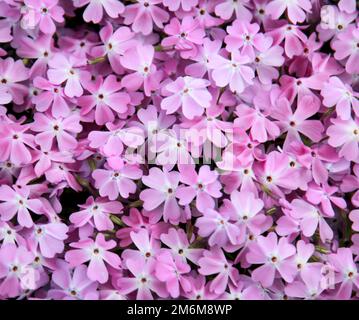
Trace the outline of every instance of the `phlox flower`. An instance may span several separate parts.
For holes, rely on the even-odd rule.
[[[137,33],[140,32],[145,35],[149,35],[153,30],[153,23],[159,28],[163,28],[163,24],[169,20],[169,16],[168,12],[164,10],[156,4],[161,4],[162,0],[139,0],[137,3],[126,6],[125,11],[123,14],[125,24],[131,24],[132,30]]]
[[[267,237],[262,236],[258,236],[255,243],[254,243],[249,247],[249,251],[246,256],[247,261],[252,264],[261,264],[263,265],[252,272],[252,278],[254,281],[258,281],[265,287],[270,287],[273,283],[277,272],[287,282],[292,282],[296,273],[296,269],[290,262],[289,258],[295,254],[296,250],[294,246],[288,242],[286,238],[282,237],[278,239],[277,235],[273,232],[270,232]]]
[[[177,256],[173,257],[169,251],[164,251],[156,257],[156,261],[155,274],[158,279],[166,284],[166,288],[168,292],[172,298],[176,298],[180,295],[181,291],[188,292],[191,290],[191,283],[185,275],[190,272],[190,266],[184,262],[181,258]]]
[[[225,20],[230,19],[235,13],[236,18],[240,20],[249,21],[251,18],[251,12],[246,8],[249,6],[248,2],[250,1],[246,0],[222,0],[221,2],[216,5],[215,10],[216,15]]]
[[[58,5],[58,0],[24,0],[24,4],[26,5],[29,10],[27,14],[31,20],[34,25],[39,25],[39,29],[46,34],[51,34],[55,33],[56,29],[56,25],[55,25],[54,21],[60,23],[64,22],[64,9]],[[24,18],[26,20],[26,14]]]
[[[79,206],[82,210],[72,213],[70,217],[70,221],[77,227],[81,227],[87,224],[94,225],[96,229],[100,231],[111,230],[114,228],[114,225],[110,218],[110,214],[118,214],[122,212],[123,206],[120,202],[114,201],[109,201],[105,198],[98,198],[94,199],[92,196],[87,199],[85,204]]]
[[[353,192],[354,190],[354,194],[352,197],[351,202],[352,202],[354,206],[359,207],[359,164],[358,166],[357,164],[353,166],[353,175],[346,175],[344,178],[340,187],[341,191],[346,192]]]
[[[295,0],[290,2],[283,0],[274,0],[267,4],[266,8],[266,12],[271,15],[273,19],[277,19],[283,14],[285,10],[287,10],[288,16],[291,22],[295,24],[299,22],[303,22],[306,17],[306,12],[311,12],[312,4],[309,0]]]
[[[124,12],[125,7],[122,2],[114,0],[74,0],[74,7],[82,7],[88,4],[83,14],[83,19],[87,22],[99,23],[103,17],[103,10],[112,18],[117,18],[120,14]]]
[[[121,264],[121,260],[119,256],[109,250],[113,249],[117,243],[113,240],[106,241],[103,234],[99,233],[96,237],[95,241],[89,238],[81,240],[80,241],[71,243],[70,246],[75,249],[67,251],[64,258],[69,262],[71,267],[76,267],[90,261],[88,267],[86,274],[90,280],[105,283],[109,277],[107,264],[116,269],[120,269]]]
[[[3,201],[0,204],[0,212],[1,220],[6,221],[10,221],[17,214],[17,220],[20,225],[28,228],[33,226],[33,220],[30,214],[29,210],[37,214],[43,214],[43,207],[42,202],[38,199],[30,198],[30,189],[26,187],[19,188],[16,186],[10,187],[6,185],[0,185],[0,201]]]
[[[189,11],[195,6],[198,4],[198,0],[163,0],[163,4],[171,11],[175,12],[180,9],[180,7],[185,11]]]
[[[126,113],[130,100],[130,96],[124,92],[120,92],[121,84],[114,75],[109,75],[104,80],[101,76],[97,77],[95,81],[87,81],[82,85],[89,91],[90,95],[83,95],[77,99],[78,105],[82,107],[81,112],[82,115],[86,115],[95,107],[95,120],[98,125],[102,125],[114,121],[115,117],[114,113]]]
[[[81,132],[82,128],[80,124],[80,119],[77,114],[73,114],[65,118],[55,118],[49,117],[42,113],[36,113],[34,116],[34,122],[32,127],[32,131],[39,132],[35,137],[35,141],[43,150],[47,151],[51,150],[53,143],[55,138],[58,147],[60,151],[67,151],[72,150],[76,148],[78,143],[73,134]]]
[[[127,69],[136,71],[123,77],[121,82],[123,86],[132,91],[137,91],[143,84],[144,91],[146,96],[150,96],[152,91],[154,91],[159,88],[162,77],[162,74],[159,70],[158,72],[156,67],[153,63],[153,60],[155,51],[153,46],[137,46],[129,49],[125,53],[120,59],[122,65]]]
[[[198,270],[199,273],[206,276],[211,275],[216,275],[212,281],[209,290],[218,294],[223,293],[226,289],[229,283],[235,284],[239,274],[237,269],[233,266],[232,262],[227,260],[222,249],[217,246],[215,246],[210,249],[205,251],[202,258],[200,258],[198,263],[200,267]]]

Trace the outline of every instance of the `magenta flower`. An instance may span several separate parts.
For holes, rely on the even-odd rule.
[[[80,124],[80,119],[78,115],[74,114],[65,118],[59,118],[57,119],[49,117],[41,113],[36,113],[34,117],[35,120],[33,124],[32,130],[39,133],[35,137],[35,142],[40,145],[43,150],[47,151],[51,150],[55,138],[58,147],[60,151],[67,151],[72,150],[76,148],[78,143],[73,134],[79,133],[82,129],[82,126]]]
[[[106,241],[103,234],[99,233],[96,237],[95,241],[89,238],[71,243],[70,246],[77,249],[66,251],[65,258],[73,268],[89,261],[88,269],[86,274],[90,280],[97,281],[101,283],[104,283],[108,281],[109,276],[107,264],[116,269],[120,269],[121,264],[121,260],[118,255],[108,250],[115,248],[116,242],[113,240]]]
[[[20,225],[28,228],[33,226],[33,220],[30,214],[29,210],[37,214],[43,214],[43,207],[42,202],[38,199],[34,199],[30,198],[30,189],[27,187],[22,187],[20,188],[16,186],[10,187],[6,185],[0,185],[0,201],[3,201],[0,204],[0,212],[1,220],[6,221],[10,221],[17,214],[17,220]]]
[[[252,278],[254,281],[258,281],[265,287],[269,287],[273,284],[277,271],[286,282],[292,282],[296,273],[296,269],[290,262],[289,258],[293,256],[296,251],[294,246],[289,243],[287,239],[283,237],[278,239],[277,235],[272,231],[267,237],[262,236],[258,236],[255,243],[249,247],[249,251],[246,256],[247,261],[252,264],[262,264],[262,266],[254,270],[252,274]]]
[[[159,70],[158,72],[156,67],[153,63],[154,53],[154,48],[151,46],[136,46],[126,51],[123,57],[120,58],[121,64],[126,68],[135,72],[127,75],[123,77],[122,82],[123,86],[132,91],[138,90],[142,85],[146,96],[150,96],[153,91],[157,90],[160,86],[160,82],[162,78],[162,74]]]
[[[72,213],[70,217],[70,221],[77,227],[82,227],[87,224],[94,225],[96,229],[100,231],[111,230],[114,228],[114,225],[110,218],[110,214],[117,214],[121,213],[123,209],[123,205],[119,202],[113,201],[107,201],[106,198],[97,198],[96,201],[93,197],[89,197],[84,205],[78,205],[82,210]]]
[[[56,29],[56,25],[55,25],[54,21],[60,23],[64,22],[64,9],[58,5],[58,0],[24,0],[25,5],[29,8],[27,15],[29,15],[28,19],[31,19],[32,23],[39,26],[41,31],[46,34],[51,34],[55,33]],[[26,14],[24,18],[26,19]]]
[[[102,125],[108,122],[113,122],[115,118],[114,112],[117,113],[124,113],[127,111],[130,98],[128,94],[123,92],[119,92],[121,88],[121,85],[114,75],[110,75],[104,79],[101,76],[97,77],[95,81],[88,81],[84,82],[84,87],[92,94],[88,95],[83,95],[77,99],[78,105],[82,107],[81,112],[82,115],[87,115],[95,107],[95,120],[98,125]]]
[[[183,262],[183,260],[177,256],[173,257],[169,251],[164,251],[157,256],[156,259],[155,274],[158,279],[166,284],[166,288],[172,298],[176,298],[180,295],[181,289],[185,292],[189,292],[191,288],[191,284],[184,274],[189,273],[190,269],[189,265]]]
[[[103,17],[103,10],[112,18],[116,18],[122,13],[123,13],[125,8],[122,2],[114,0],[74,0],[74,7],[82,7],[88,4],[83,14],[83,19],[87,22],[99,23]]]
[[[153,23],[159,28],[163,28],[163,24],[169,20],[169,16],[168,12],[164,10],[155,4],[161,4],[162,0],[139,0],[138,3],[127,5],[123,14],[125,24],[131,24],[132,30],[137,33],[140,32],[145,35],[149,35],[153,30]]]

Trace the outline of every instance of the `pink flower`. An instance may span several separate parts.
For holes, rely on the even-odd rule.
[[[344,84],[338,77],[331,77],[328,82],[324,84],[321,93],[323,97],[323,104],[327,107],[335,107],[338,116],[343,120],[348,120],[351,118],[352,110],[353,110],[356,116],[359,117],[359,101],[358,99],[359,95],[357,92],[353,92],[353,90],[348,84]]]
[[[136,184],[132,181],[135,180],[140,179],[142,175],[142,171],[135,165],[126,164],[122,166],[122,168],[118,170],[102,169],[96,169],[92,175],[95,180],[95,187],[99,188],[99,192],[102,197],[108,196],[109,200],[115,200],[119,194],[124,198],[128,198],[130,193],[134,193],[136,190]]]
[[[175,81],[168,84],[164,87],[163,94],[167,97],[162,100],[161,104],[161,108],[167,111],[167,114],[171,114],[178,110],[181,106],[185,118],[192,119],[197,116],[201,116],[203,113],[203,109],[209,107],[212,97],[206,88],[210,83],[206,80],[194,78],[186,76],[187,77],[178,77]]]
[[[159,70],[158,72],[156,67],[153,63],[154,54],[155,50],[154,50],[153,46],[142,46],[138,45],[126,51],[124,55],[120,59],[122,65],[126,68],[135,71],[135,72],[127,75],[123,77],[121,82],[123,86],[132,91],[137,91],[143,84],[144,91],[146,96],[151,96],[151,93],[159,88],[162,77],[162,74]]]
[[[297,22],[304,22],[306,16],[306,12],[311,12],[312,5],[309,0],[295,0],[290,2],[283,0],[274,0],[267,4],[266,8],[266,12],[271,15],[273,19],[277,19],[283,14],[286,9],[290,20],[293,24],[297,24]]]
[[[198,49],[198,45],[202,45],[205,33],[201,26],[200,27],[199,21],[189,16],[185,16],[182,21],[182,23],[176,18],[172,18],[169,24],[165,26],[164,30],[169,36],[162,40],[161,44],[166,47],[173,46],[177,50],[179,50],[182,58],[187,59],[196,56]]]
[[[28,239],[28,242],[33,249],[39,247],[42,255],[46,258],[53,258],[57,254],[64,252],[64,240],[66,240],[68,236],[67,233],[69,228],[63,223],[48,223],[46,224],[36,224],[34,225],[32,233]]]
[[[199,273],[206,276],[211,275],[216,275],[212,281],[210,287],[210,291],[220,294],[226,290],[228,283],[232,283],[235,284],[238,277],[238,271],[232,264],[232,262],[226,260],[223,250],[216,246],[213,246],[210,251],[208,250],[205,251],[202,258],[199,259],[199,264],[200,268],[198,270]]]
[[[29,273],[33,273],[34,280],[36,280],[36,271],[31,267],[34,257],[32,253],[27,250],[24,246],[16,247],[16,244],[7,244],[2,246],[0,250],[0,279],[4,278],[0,286],[0,296],[5,297],[13,298],[17,296],[26,289],[26,283],[24,280],[26,276],[30,276]],[[36,289],[35,287],[31,289]]]
[[[95,120],[98,125],[102,125],[108,122],[113,122],[115,118],[116,113],[124,113],[127,111],[130,100],[130,96],[124,92],[119,92],[121,88],[121,84],[114,75],[109,75],[104,80],[101,76],[97,77],[95,81],[88,81],[84,82],[84,88],[90,92],[90,95],[84,95],[78,98],[78,105],[82,107],[81,112],[82,115],[87,115],[95,106]]]
[[[328,137],[329,135],[328,144],[334,147],[340,147],[339,156],[344,158],[349,161],[353,161],[359,164],[359,117],[354,119],[342,120],[339,118],[331,119],[332,125],[328,127],[327,132]]]
[[[222,0],[221,2],[216,5],[215,10],[216,15],[225,20],[226,20],[230,19],[233,15],[235,13],[236,18],[242,20],[246,21],[250,21],[252,16],[251,13],[246,7],[250,5],[248,3],[249,1],[247,0]]]
[[[78,265],[75,269],[71,270],[68,265],[63,265],[54,271],[52,278],[53,285],[48,294],[49,297],[54,299],[73,300],[95,300],[98,298],[98,294],[96,290],[98,286],[97,282],[89,279],[87,275],[88,269],[85,265]]]
[[[64,11],[62,7],[57,5],[59,0],[24,0],[25,5],[30,9],[27,14],[31,20],[34,25],[38,24],[41,31],[46,34],[51,34],[55,33],[56,29],[56,25],[55,25],[54,21],[60,23],[64,22]],[[26,14],[25,17],[26,20]]]
[[[107,282],[109,276],[107,267],[105,263],[116,269],[120,269],[121,260],[117,254],[108,251],[116,246],[116,242],[113,240],[106,241],[103,234],[99,233],[96,237],[95,241],[89,238],[71,243],[70,246],[77,249],[66,251],[65,259],[70,263],[71,267],[76,267],[90,260],[89,265],[86,273],[89,279],[103,283]]]
[[[80,97],[83,93],[83,88],[82,86],[85,80],[89,79],[89,72],[79,68],[85,64],[82,60],[71,55],[67,57],[64,54],[58,53],[51,58],[48,63],[50,69],[47,71],[47,75],[51,83],[57,85],[64,84],[62,83],[66,82],[64,89],[65,94],[70,98],[75,97]]]
[[[180,181],[188,186],[181,186],[176,190],[176,195],[179,199],[179,203],[182,205],[186,205],[193,201],[194,198],[196,198],[196,206],[199,211],[203,213],[208,209],[213,209],[215,205],[213,198],[219,198],[222,194],[220,191],[221,185],[217,179],[218,175],[216,171],[211,171],[209,166],[202,166],[197,174],[193,166],[189,165],[184,165],[179,167],[180,177]]]
[[[137,33],[140,32],[145,35],[149,35],[153,30],[153,23],[159,28],[163,28],[163,24],[169,20],[169,14],[164,10],[155,4],[161,4],[162,0],[139,0],[138,3],[127,5],[123,14],[125,24],[132,24],[132,30]]]
[[[224,87],[228,85],[232,92],[236,92],[238,94],[242,93],[247,86],[253,84],[254,72],[247,64],[248,64],[254,60],[246,55],[241,55],[238,51],[231,53],[231,60],[227,59],[219,55],[214,56],[210,62],[210,66],[213,70],[212,72],[212,76],[217,86]]]
[[[339,60],[347,59],[345,66],[348,73],[354,74],[359,72],[359,49],[357,45],[359,42],[359,32],[358,28],[354,25],[350,25],[344,32],[338,34],[337,39],[332,42],[332,47],[335,51],[334,57]]]
[[[191,284],[189,281],[184,275],[190,272],[190,266],[184,262],[181,258],[177,256],[173,257],[169,251],[164,251],[156,257],[155,275],[160,281],[165,282],[167,290],[172,298],[177,298],[180,294],[180,288],[185,292],[189,292],[191,288]]]
[[[74,7],[82,7],[89,4],[86,8],[83,14],[83,19],[87,22],[99,23],[103,17],[103,10],[112,18],[117,18],[120,14],[124,12],[125,7],[122,2],[114,0],[74,0]]]
[[[246,256],[247,261],[252,264],[261,264],[263,265],[252,272],[252,278],[254,281],[258,281],[265,287],[269,287],[273,284],[277,271],[286,282],[292,282],[296,273],[296,269],[290,262],[289,258],[293,256],[296,251],[294,246],[290,244],[286,238],[282,237],[278,239],[277,235],[272,231],[267,237],[262,236],[258,236],[255,243],[249,247],[249,251]]]
[[[80,119],[78,115],[74,114],[65,118],[59,118],[57,119],[49,117],[41,113],[36,113],[34,117],[34,122],[32,127],[32,131],[39,132],[35,137],[35,142],[40,145],[43,150],[47,151],[51,150],[53,144],[53,140],[56,139],[57,144],[60,151],[67,151],[72,150],[76,148],[78,142],[72,134],[78,133],[82,130],[82,126],[80,124]]]
[[[78,228],[88,224],[94,225],[96,229],[100,231],[111,230],[114,228],[114,225],[110,218],[110,214],[118,214],[122,212],[123,206],[120,202],[114,201],[107,201],[106,198],[97,198],[96,201],[93,197],[89,197],[84,205],[78,205],[82,210],[72,213],[70,217],[70,221]]]
[[[0,88],[7,91],[11,96],[14,103],[18,104],[22,104],[24,100],[24,97],[27,93],[27,88],[24,84],[18,83],[28,79],[29,75],[28,74],[28,69],[24,65],[21,60],[14,61],[14,59],[10,57],[6,59],[0,59]]]
[[[123,277],[119,279],[116,284],[119,288],[119,292],[123,294],[128,294],[136,290],[137,290],[136,299],[141,300],[153,300],[152,292],[154,292],[162,298],[168,297],[168,294],[165,285],[155,277],[156,267],[157,269],[157,264],[155,260],[151,260],[147,261],[143,259],[136,258],[138,259],[128,259],[126,263],[129,270],[134,277]]]
[[[185,11],[189,11],[198,4],[198,0],[163,0],[163,4],[167,7],[170,9],[168,10],[175,12],[179,10],[181,5],[181,8]]]
[[[143,176],[142,181],[145,185],[151,188],[143,190],[140,194],[140,199],[145,202],[143,205],[145,209],[149,211],[153,210],[162,205],[163,205],[163,217],[165,222],[169,221],[174,224],[178,223],[180,216],[180,210],[175,196],[179,181],[179,173],[174,171],[175,172],[169,172],[165,169],[162,171],[158,168],[155,167],[150,169],[148,176]]]
[[[353,222],[352,229],[355,231],[359,231],[359,210],[357,209],[352,211],[351,211],[349,215],[349,219]]]
[[[30,198],[30,189],[26,187],[19,188],[16,186],[10,187],[6,185],[0,185],[0,200],[3,203],[0,203],[0,216],[3,221],[10,221],[17,214],[17,220],[20,225],[29,228],[33,226],[33,220],[30,214],[29,210],[37,214],[43,214],[43,207],[42,202],[38,199],[34,199]]]

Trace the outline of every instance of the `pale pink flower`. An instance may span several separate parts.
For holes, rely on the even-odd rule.
[[[82,7],[88,4],[83,14],[83,19],[87,22],[99,23],[103,17],[103,10],[112,18],[117,18],[120,14],[124,12],[125,8],[124,4],[120,1],[112,0],[74,0],[74,7]]]
[[[283,14],[285,10],[287,10],[288,16],[291,22],[295,24],[298,22],[303,22],[306,18],[306,12],[311,13],[312,4],[310,0],[295,0],[291,1],[281,0],[275,0],[268,3],[265,9],[267,13],[271,15],[273,19],[277,19]]]

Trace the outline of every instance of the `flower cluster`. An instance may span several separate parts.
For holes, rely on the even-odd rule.
[[[0,299],[267,299],[357,299],[359,295],[359,20],[355,0],[209,0],[0,0]]]

